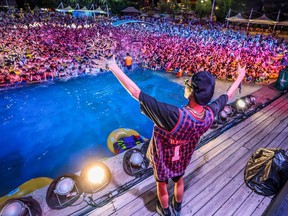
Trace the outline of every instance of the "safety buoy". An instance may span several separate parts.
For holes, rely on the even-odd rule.
[[[126,137],[132,136],[132,135],[136,136],[140,136],[140,134],[136,131],[132,129],[126,128],[120,128],[111,132],[107,139],[107,145],[109,149],[112,153],[117,154],[117,152],[115,152],[113,144],[119,140],[120,139]],[[144,138],[144,140],[148,140],[146,139]]]
[[[274,74],[270,74],[269,77],[271,79],[277,79],[278,78],[278,74],[276,73],[272,73]]]
[[[40,177],[38,178],[34,178],[24,183],[6,195],[0,198],[0,205],[1,205],[6,201],[12,198],[18,198],[24,196],[33,192],[41,188],[50,184],[53,180],[53,179],[46,177]]]

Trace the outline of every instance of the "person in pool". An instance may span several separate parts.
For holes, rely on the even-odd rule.
[[[127,53],[125,59],[124,57],[125,64],[125,68],[126,66],[127,70],[131,70],[132,68],[132,58],[129,53]]]
[[[97,63],[98,67],[107,69],[112,71],[112,72],[123,86],[130,94],[134,98],[140,103],[141,112],[143,113],[154,122],[154,128],[147,152],[147,156],[154,171],[154,176],[156,181],[158,201],[156,203],[156,212],[160,215],[171,215],[169,204],[169,197],[167,189],[168,180],[171,179],[174,183],[174,195],[172,199],[171,205],[174,215],[181,215],[181,208],[184,192],[184,184],[183,177],[186,169],[189,164],[195,148],[200,138],[211,126],[215,117],[225,106],[228,101],[235,92],[245,75],[245,67],[238,66],[238,76],[227,92],[212,102],[210,102],[214,93],[215,83],[215,79],[209,72],[205,71],[198,72],[192,77],[185,81],[184,97],[188,99],[188,104],[181,108],[159,101],[153,97],[143,92],[118,66],[114,56],[110,59],[101,58]]]

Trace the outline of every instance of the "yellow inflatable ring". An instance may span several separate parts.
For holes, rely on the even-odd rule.
[[[120,128],[111,132],[107,139],[107,145],[109,149],[112,153],[116,154],[114,150],[113,144],[119,140],[121,138],[130,136],[134,135],[138,135],[140,134],[136,131],[131,129],[125,128]]]
[[[269,76],[270,79],[274,79],[278,78],[278,74],[276,73],[274,73],[270,75]]]
[[[16,198],[24,196],[33,192],[34,191],[46,186],[50,184],[53,180],[53,179],[46,177],[38,177],[40,178],[35,178],[28,181],[24,183],[15,189],[13,190],[8,194],[0,198],[0,206],[6,201],[12,198]]]

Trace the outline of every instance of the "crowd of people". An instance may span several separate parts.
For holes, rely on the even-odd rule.
[[[265,82],[272,78],[277,78],[279,72],[283,67],[280,61],[288,57],[288,41],[260,34],[252,36],[243,31],[237,31],[225,28],[220,24],[215,23],[197,24],[198,25],[176,23],[170,20],[151,18],[146,18],[145,22],[134,23],[113,27],[111,19],[76,18],[66,15],[54,13],[27,13],[15,14],[1,11],[0,16],[2,24],[0,28],[0,87],[8,86],[18,83],[40,82],[51,79],[61,79],[79,76],[85,74],[95,74],[99,73],[95,60],[102,56],[106,57],[115,54],[118,61],[123,62],[129,52],[134,63],[138,63],[143,67],[155,70],[164,70],[189,76],[201,70],[207,70],[217,78],[233,80],[237,77],[235,73],[238,62],[246,64],[247,72],[244,81]],[[141,17],[135,18],[142,21]]]

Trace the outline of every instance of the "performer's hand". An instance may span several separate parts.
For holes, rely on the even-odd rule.
[[[237,67],[238,76],[241,77],[242,80],[245,76],[246,72],[246,64],[244,67],[240,67],[242,66],[238,63],[238,69]]]
[[[114,55],[110,58],[100,57],[100,59],[98,59],[94,60],[95,63],[97,68],[99,68],[109,70],[112,65],[118,65],[116,64],[115,55]]]

